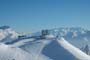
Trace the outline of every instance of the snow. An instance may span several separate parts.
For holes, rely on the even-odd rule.
[[[90,56],[89,56],[83,52],[79,49],[74,46],[68,42],[63,38],[57,40],[60,45],[65,49],[68,51],[77,58],[81,60],[90,60]]]
[[[39,57],[38,54],[36,54],[33,56],[32,54],[25,51],[19,48],[12,47],[4,44],[0,44],[0,60],[15,60],[13,59],[18,60],[53,60],[51,59],[48,57],[47,57],[44,55],[40,53]],[[34,53],[34,50],[31,52]],[[38,51],[37,50],[37,52],[38,52]],[[36,57],[38,58],[35,58]]]
[[[5,34],[5,32],[1,30],[0,33],[0,40],[1,40],[6,37]]]
[[[4,42],[9,42],[18,38],[19,34],[14,31],[13,29],[9,28],[6,29],[2,30],[4,29],[0,30],[0,42],[6,43]]]
[[[4,30],[4,31],[9,34],[12,34],[11,38],[17,38],[19,34],[14,31],[13,29],[9,28],[7,29]]]
[[[18,48],[16,48],[8,47],[8,45],[2,44],[0,46],[0,60],[13,60],[11,59],[20,60],[27,60],[31,59],[32,56],[26,52]],[[33,60],[33,59],[32,58],[32,60]]]
[[[31,42],[35,40],[33,39],[25,39],[20,41],[19,41],[13,44],[10,45],[13,47],[18,47],[24,45],[28,42]]]
[[[35,59],[38,59],[42,56],[40,56],[42,53],[43,48],[48,44],[50,43],[50,40],[38,40],[40,41],[30,42],[25,44],[20,47],[22,49],[25,51],[26,51],[32,55]],[[52,60],[50,59],[49,59],[47,60]],[[45,58],[44,57],[44,59],[45,59]]]
[[[86,43],[88,43],[89,42],[87,38],[85,37],[83,38]]]
[[[51,38],[55,38],[55,36],[51,34],[49,35],[44,36],[48,39]]]
[[[57,36],[59,32],[60,36],[63,36],[64,38],[61,38],[56,40],[60,45],[74,56],[80,60],[90,60],[90,56],[89,56],[73,45],[69,43],[69,42],[64,39],[66,36],[68,37],[67,33],[68,35],[68,33],[72,33],[72,34],[71,38],[75,37],[78,38],[78,36],[86,33],[86,32],[85,30],[76,28],[77,29],[71,28],[64,28],[66,29],[62,28],[61,30],[57,29],[56,29],[51,33],[55,33],[54,34],[50,34],[45,36],[47,38],[45,39],[35,40],[35,38],[25,39],[21,40],[17,39],[20,41],[15,42],[15,43],[7,45],[3,43],[7,42],[11,42],[16,39],[19,38],[17,37],[21,34],[19,34],[9,27],[10,28],[3,29],[1,30],[0,28],[0,60],[14,60],[12,59],[19,60],[54,60],[44,55],[42,52],[45,46],[49,44],[54,40],[55,42],[55,36]],[[89,41],[86,35],[85,37],[83,37],[84,40],[86,44],[88,43],[89,45]],[[33,36],[31,35],[26,35],[29,36]],[[75,43],[74,40],[73,42]]]
[[[73,33],[72,38],[79,36],[77,35],[77,31],[76,31],[74,32]]]

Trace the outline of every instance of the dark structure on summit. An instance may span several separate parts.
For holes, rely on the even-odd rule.
[[[42,30],[41,33],[41,38],[44,39],[45,39],[45,36],[48,35],[49,35],[49,30]]]

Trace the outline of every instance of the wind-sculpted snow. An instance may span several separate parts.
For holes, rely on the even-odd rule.
[[[0,60],[34,60],[32,57],[32,55],[27,53],[27,52],[24,51],[18,48],[14,48],[4,44],[0,44]]]
[[[5,44],[0,44],[0,60],[53,60],[48,57],[42,54],[41,52],[42,48],[39,49],[39,47],[36,46],[36,47],[34,47],[34,48],[36,48],[37,51],[36,51],[33,49],[34,50],[28,53],[27,51],[25,51],[19,48],[16,48],[16,47],[12,47],[13,46],[5,45]],[[43,45],[42,46],[43,47]],[[36,52],[34,53],[34,52]],[[33,47],[32,47],[33,48]],[[30,49],[30,48],[29,48]],[[32,49],[31,49],[32,50]],[[29,50],[28,50],[29,51]],[[40,50],[40,51],[39,50]],[[39,53],[38,52],[39,52]]]
[[[74,46],[68,42],[63,38],[57,40],[60,45],[68,51],[77,58],[81,60],[90,60],[90,56],[86,54],[79,49]]]
[[[20,48],[26,51],[31,54],[34,58],[38,60],[40,58],[38,57],[42,57],[40,56],[42,53],[42,51],[45,46],[51,42],[50,40],[40,40],[33,42],[29,42],[24,45],[20,46]],[[49,59],[48,58],[48,60],[49,60]]]

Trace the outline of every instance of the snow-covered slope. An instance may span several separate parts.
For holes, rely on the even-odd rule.
[[[18,48],[14,48],[4,44],[0,44],[0,60],[33,60],[35,59],[31,58],[32,56],[33,55],[29,54],[26,52]]]
[[[61,37],[62,38],[58,39],[59,44],[68,51],[72,54],[77,58],[80,60],[90,60],[90,56],[86,54],[79,49],[74,46],[68,42],[63,38]]]
[[[8,26],[2,26],[4,27],[0,27],[0,49],[1,47],[0,52],[0,60],[8,60],[6,59],[13,60],[74,60],[78,59],[83,60],[89,60],[90,58],[87,54],[83,52],[82,47],[85,47],[87,44],[88,46],[88,51],[89,53],[90,39],[90,31],[88,30],[86,30],[82,28],[62,28],[50,29],[48,30],[48,34],[47,34],[44,32],[46,35],[42,34],[42,32],[38,32],[28,35],[30,34],[26,35],[23,35],[16,33],[13,29]],[[59,38],[63,37],[65,39],[60,39],[59,41],[58,37],[61,37]],[[85,48],[83,49],[86,50]]]
[[[67,40],[72,44],[79,48],[80,48],[88,44],[90,45],[89,41],[90,43],[90,30],[88,30],[78,27],[75,28],[59,28],[51,29],[50,28],[49,33],[55,36],[57,36],[58,33],[59,35],[59,36],[63,37]]]
[[[53,60],[48,57],[42,54],[41,55],[41,50],[39,54],[38,51],[35,51],[32,46],[31,50],[33,51],[29,52],[24,50],[20,48],[13,47],[8,45],[2,44],[0,44],[0,60]],[[38,47],[34,48],[37,49],[37,48],[40,49]],[[41,49],[42,49],[42,48],[41,47]],[[36,52],[36,53],[35,54],[35,52]]]

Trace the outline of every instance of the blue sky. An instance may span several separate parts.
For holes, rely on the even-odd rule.
[[[20,32],[20,31],[23,32],[33,32],[38,31],[42,29],[47,29],[62,27],[82,27],[88,29],[90,29],[90,1],[88,0],[0,0],[0,26],[7,25],[11,26],[11,27]]]

